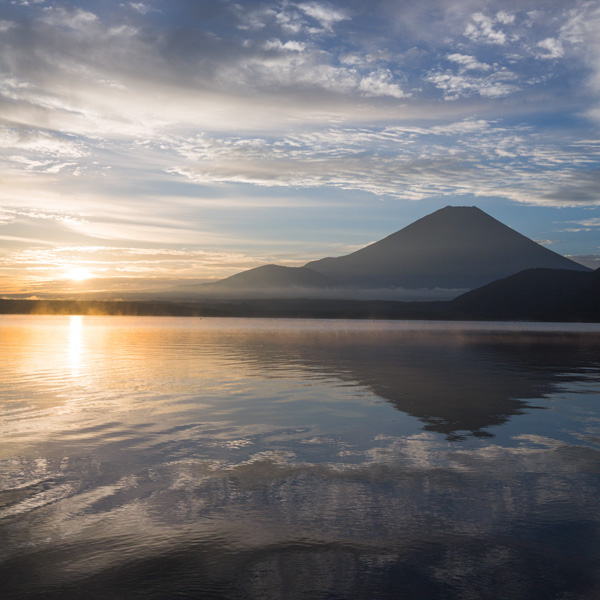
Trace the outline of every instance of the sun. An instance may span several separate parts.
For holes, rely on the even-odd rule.
[[[86,268],[84,267],[74,267],[69,269],[66,273],[66,278],[75,281],[83,281],[88,279],[93,276],[91,272]]]

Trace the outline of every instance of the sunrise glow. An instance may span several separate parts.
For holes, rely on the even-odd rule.
[[[74,267],[69,269],[65,275],[67,279],[74,281],[83,281],[89,279],[93,277],[92,273],[85,267]]]

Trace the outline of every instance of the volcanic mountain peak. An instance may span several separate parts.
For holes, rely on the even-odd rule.
[[[291,292],[300,288],[304,290],[322,288],[355,294],[360,290],[386,293],[392,290],[430,290],[431,294],[446,291],[451,298],[460,290],[473,289],[527,269],[563,269],[589,272],[589,269],[540,245],[505,225],[476,207],[454,207],[448,206],[420,219],[398,231],[353,253],[336,258],[326,258],[310,262],[303,267],[286,267],[275,265],[267,265],[246,271],[220,281],[202,286],[204,290],[233,291],[238,294],[260,290],[263,295],[276,289]]]
[[[584,271],[588,269],[538,244],[495,219],[476,207],[454,207],[448,206],[420,219],[383,239],[348,255],[309,262],[306,266],[345,286],[373,288],[393,287],[414,288],[474,288],[529,268],[558,268]]]

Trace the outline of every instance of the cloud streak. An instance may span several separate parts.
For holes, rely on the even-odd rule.
[[[504,127],[492,122],[467,120],[434,127],[389,127],[374,129],[334,128],[276,139],[262,138],[217,138],[202,136],[175,144],[175,150],[187,159],[186,163],[170,168],[169,172],[183,176],[197,183],[235,182],[264,186],[316,187],[327,186],[358,190],[399,199],[420,200],[435,195],[505,196],[522,203],[598,204],[600,197],[594,188],[598,180],[597,171],[587,168],[599,160],[597,145],[574,144],[570,146],[552,139],[531,141],[527,127]]]

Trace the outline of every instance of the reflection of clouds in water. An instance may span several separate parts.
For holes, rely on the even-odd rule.
[[[454,599],[471,586],[474,598],[486,598],[485,590],[494,579],[506,593],[527,593],[531,568],[555,569],[600,558],[591,545],[600,531],[597,503],[599,491],[600,452],[593,447],[574,446],[542,436],[519,436],[516,447],[489,445],[476,450],[455,450],[456,445],[426,433],[406,438],[380,437],[355,465],[345,462],[310,463],[289,449],[253,452],[251,447],[238,459],[226,454],[215,460],[188,459],[159,464],[131,475],[126,469],[81,461],[61,472],[57,462],[45,465],[21,464],[39,479],[62,479],[64,497],[48,496],[40,503],[34,529],[38,552],[59,543],[68,549],[69,569],[51,552],[43,556],[54,580],[62,576],[67,584],[75,574],[91,577],[108,569],[108,578],[150,568],[154,560],[176,554],[209,585],[222,585],[227,565],[230,581],[238,591],[253,589],[256,597],[302,598],[304,588],[284,593],[303,573],[310,574],[317,589],[343,588],[356,577],[369,575],[372,586],[407,574],[404,584],[442,585]],[[15,523],[4,528],[19,548],[24,548],[29,536]],[[566,574],[550,578],[549,593],[567,589]],[[30,511],[32,498],[46,493],[39,490],[15,505]],[[512,582],[500,581],[508,568],[516,574]],[[555,555],[557,539],[562,540],[564,555]],[[96,487],[87,490],[86,478],[96,478]],[[586,531],[588,540],[572,537]],[[355,590],[348,588],[348,597],[358,597]],[[215,561],[222,566],[213,572]],[[29,561],[26,550],[21,560]]]

